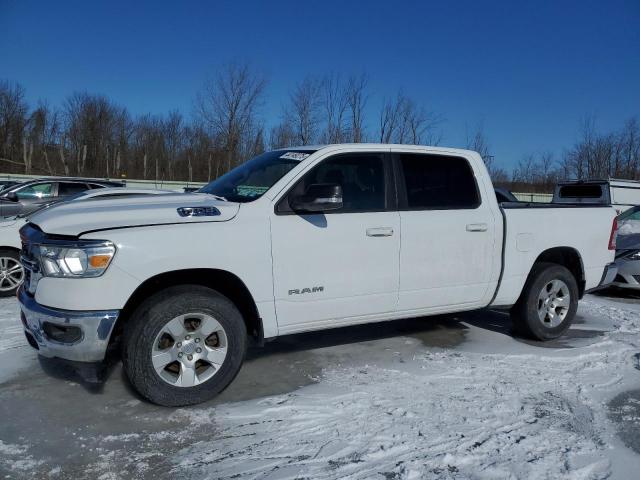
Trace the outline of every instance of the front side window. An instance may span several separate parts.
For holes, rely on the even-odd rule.
[[[23,188],[16,191],[16,195],[19,200],[38,199],[43,198],[47,198],[52,196],[52,183],[42,183],[40,184],[28,185]]]
[[[384,153],[356,153],[337,155],[326,160],[315,167],[298,182],[287,196],[302,195],[311,184],[336,184],[341,186],[343,194],[343,207],[338,210],[326,213],[381,211],[385,210],[385,186]]]
[[[309,150],[302,151],[290,150],[280,150],[265,153],[245,163],[198,190],[200,192],[212,194],[234,202],[250,202],[259,198],[287,173],[314,152]]]
[[[406,154],[402,153],[398,155],[404,179],[406,192],[406,208],[418,210],[425,209],[470,209],[475,208],[480,204],[480,200],[474,175],[468,162],[465,158],[440,155],[418,154]]]

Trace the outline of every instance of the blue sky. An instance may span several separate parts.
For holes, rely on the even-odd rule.
[[[526,154],[552,150],[558,156],[577,139],[580,121],[587,115],[595,117],[599,129],[607,131],[619,128],[629,116],[640,115],[640,0],[518,2],[514,1],[336,1],[147,1],[50,1],[0,0],[0,78],[20,82],[26,89],[30,102],[42,98],[57,106],[69,94],[77,90],[106,94],[135,113],[160,113],[175,109],[190,113],[194,96],[208,74],[230,61],[249,62],[269,77],[268,98],[261,112],[268,125],[274,123],[290,89],[306,75],[368,73],[372,98],[369,104],[370,130],[376,129],[378,100],[400,89],[445,118],[443,144],[457,147],[465,144],[466,131],[482,123],[497,163],[509,169]]]

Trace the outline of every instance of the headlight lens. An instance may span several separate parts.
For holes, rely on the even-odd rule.
[[[104,273],[109,265],[115,253],[115,246],[109,242],[98,245],[89,245],[85,246],[79,245],[73,247],[49,245],[40,245],[40,259],[43,275],[50,277],[98,277]]]

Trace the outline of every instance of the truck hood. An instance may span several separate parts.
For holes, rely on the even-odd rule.
[[[75,236],[89,232],[117,228],[168,224],[177,224],[199,222],[219,222],[229,220],[236,216],[240,204],[219,200],[210,195],[202,193],[189,194],[177,193],[175,194],[151,195],[137,197],[99,198],[63,202],[38,212],[29,218],[30,222],[37,225],[44,233]],[[209,206],[206,216],[182,216],[177,210]]]

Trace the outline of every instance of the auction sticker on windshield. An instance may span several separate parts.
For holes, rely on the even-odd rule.
[[[288,152],[279,157],[279,158],[284,159],[296,160],[301,161],[305,159],[310,155],[309,153],[293,152]]]

